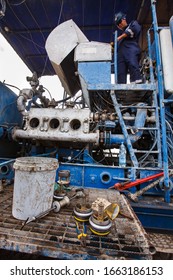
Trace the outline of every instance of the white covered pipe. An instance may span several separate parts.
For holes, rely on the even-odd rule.
[[[162,29],[159,34],[160,36],[161,53],[162,59],[163,68],[164,82],[165,89],[167,92],[172,94],[173,92],[173,53],[173,49],[171,35],[170,29],[169,28],[167,29]]]

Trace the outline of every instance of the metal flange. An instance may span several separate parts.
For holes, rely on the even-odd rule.
[[[112,228],[112,223],[110,219],[107,217],[104,218],[104,220],[100,220],[96,217],[92,215],[89,219],[90,229],[94,234],[102,236],[108,235],[110,232],[111,226]]]
[[[74,214],[74,218],[78,221],[84,222],[88,221],[90,216],[92,215],[93,211],[90,205],[88,204],[85,205],[77,204],[73,210]]]

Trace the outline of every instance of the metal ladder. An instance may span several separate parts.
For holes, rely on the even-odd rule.
[[[144,153],[153,154],[157,154],[158,157],[157,160],[158,163],[156,168],[161,168],[162,166],[161,144],[160,130],[159,121],[159,116],[157,100],[156,93],[156,87],[154,83],[152,84],[130,85],[114,85],[114,89],[111,92],[111,96],[114,107],[117,114],[122,131],[132,164],[133,168],[137,168],[139,167],[139,163],[136,154],[141,153],[146,154]],[[156,143],[157,149],[149,151],[141,150],[134,149],[128,131],[131,127],[127,127],[124,121],[121,109],[127,109],[132,107],[136,109],[144,108],[145,109],[153,110],[155,113],[155,126],[151,127],[140,127],[140,130],[150,130],[156,133],[157,133],[156,138]],[[119,93],[122,97],[126,92],[130,95],[132,91],[133,93],[137,92],[139,99],[139,95],[144,93],[147,92],[151,96],[153,101],[151,105],[142,106],[142,107],[138,105],[132,106],[129,104],[121,104],[124,101],[122,100],[121,99],[121,103],[118,102],[119,97]],[[136,100],[133,97],[134,101]]]
[[[156,123],[155,127],[150,128],[157,133],[157,149],[153,151],[158,155],[158,168],[163,168],[164,174],[164,188],[165,186],[164,196],[165,202],[170,203],[170,183],[169,174],[168,155],[166,128],[165,113],[165,109],[164,105],[167,101],[164,97],[163,75],[162,70],[161,56],[159,38],[158,31],[158,27],[156,13],[155,1],[151,0],[151,6],[153,22],[152,26],[154,32],[154,36],[156,59],[157,79],[157,84],[155,83],[152,65],[151,54],[151,43],[149,33],[147,38],[148,40],[148,49],[150,60],[150,84],[130,85],[126,85],[116,84],[117,80],[117,32],[115,32],[114,51],[114,66],[115,80],[115,84],[111,91],[111,96],[114,107],[119,119],[119,123],[121,127],[125,140],[133,166],[134,168],[138,168],[139,164],[136,155],[138,152],[143,153],[150,152],[148,151],[139,151],[134,149],[128,133],[128,130],[123,119],[121,108],[127,108],[131,106],[129,104],[125,105],[121,105],[118,101],[119,96],[123,94],[127,91],[128,93],[140,91],[138,92],[143,93],[146,89],[152,97],[153,104],[148,106],[148,109],[151,109],[155,111]],[[140,129],[146,130],[145,127]],[[147,127],[148,131],[150,129]],[[134,177],[135,180],[135,174]]]

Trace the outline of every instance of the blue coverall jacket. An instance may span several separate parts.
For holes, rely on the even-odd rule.
[[[118,42],[118,52],[117,56],[118,62],[117,60],[118,78],[118,83],[123,83],[123,84],[127,82],[127,75],[129,72],[130,76],[130,82],[134,82],[140,80],[141,80],[141,76],[139,66],[139,62],[141,50],[138,44],[141,28],[137,21],[133,21],[125,28],[126,29],[122,32],[127,34],[127,37],[123,39]]]

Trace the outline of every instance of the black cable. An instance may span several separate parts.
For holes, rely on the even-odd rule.
[[[68,100],[72,97],[70,96],[66,98],[55,102],[57,103],[57,104]]]
[[[3,83],[4,85],[16,88],[17,89],[20,91],[21,90],[17,87],[13,85],[5,83],[4,81]]]
[[[47,88],[43,87],[43,89],[44,89],[49,93],[51,100],[53,99],[51,94],[49,90]]]

